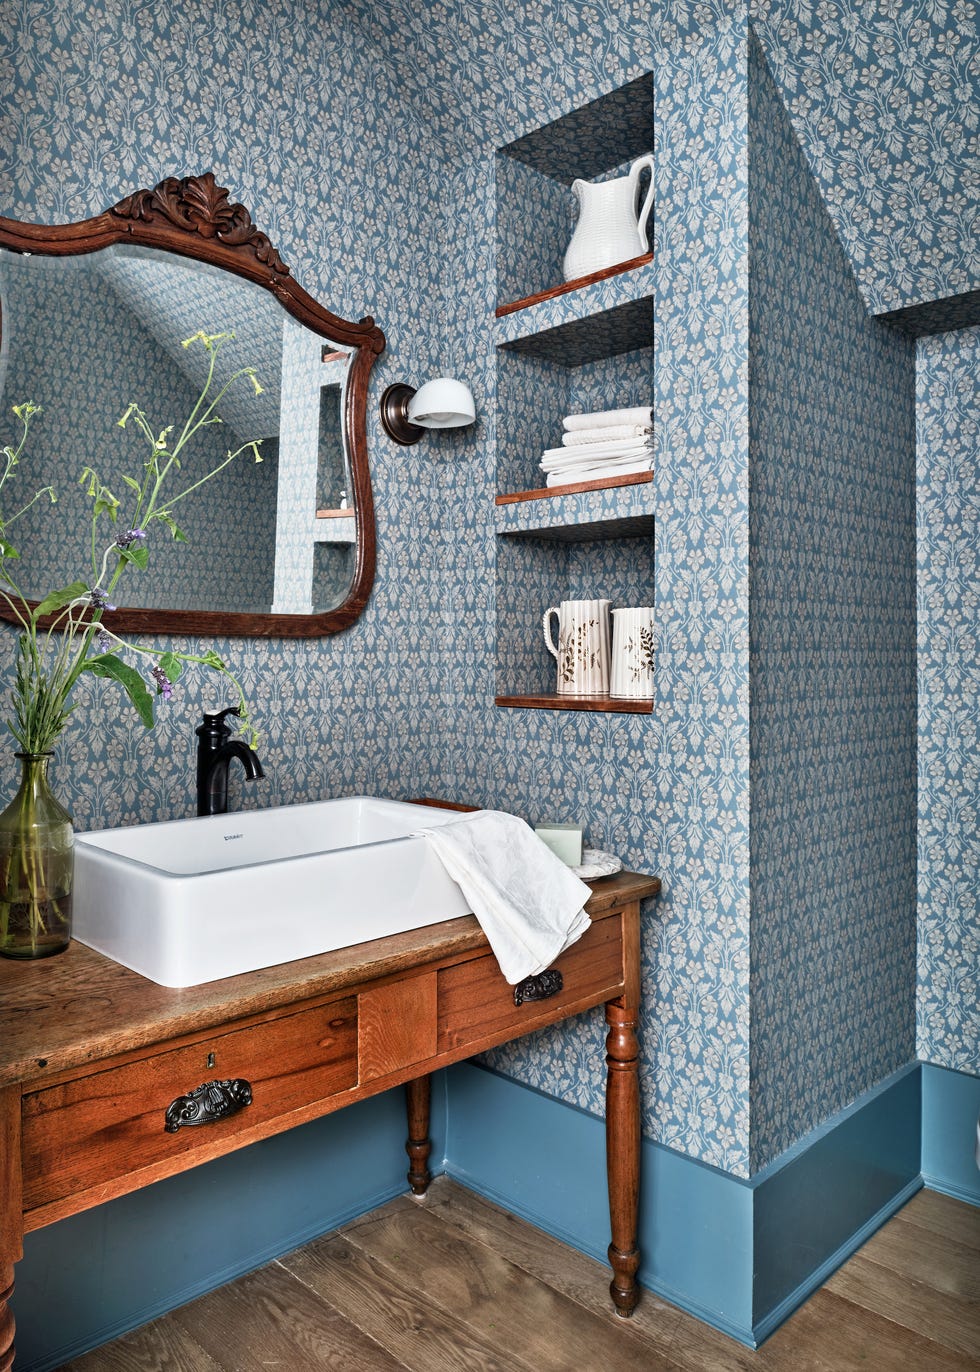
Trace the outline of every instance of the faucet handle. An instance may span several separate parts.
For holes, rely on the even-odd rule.
[[[240,710],[238,706],[233,706],[217,711],[203,711],[203,723],[196,728],[195,733],[202,741],[208,743],[212,749],[216,749],[219,745],[231,735],[231,728],[224,722],[228,715],[240,715]]]
[[[240,706],[231,706],[216,712],[208,711],[204,711],[204,720],[214,724],[222,724],[225,718],[229,715],[240,716]]]

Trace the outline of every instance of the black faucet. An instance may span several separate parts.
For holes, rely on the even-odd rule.
[[[227,715],[239,715],[239,707],[232,707],[216,712],[204,712],[203,722],[195,731],[198,738],[197,761],[197,800],[199,817],[227,813],[228,793],[228,767],[232,758],[238,758],[242,763],[247,779],[252,780],[265,776],[262,766],[256,753],[242,739],[231,739],[231,728],[224,722]]]

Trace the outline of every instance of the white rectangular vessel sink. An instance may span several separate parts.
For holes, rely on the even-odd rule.
[[[425,840],[412,833],[459,818],[455,812],[384,799],[356,797],[98,831],[76,835],[73,932],[77,939],[159,984],[176,988],[196,985],[452,919],[469,912],[466,901]]]

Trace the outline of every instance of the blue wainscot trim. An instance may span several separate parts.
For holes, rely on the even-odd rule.
[[[752,1348],[762,1341],[919,1188],[919,1064],[910,1064],[802,1141],[749,1183],[645,1140],[640,1222],[641,1284]],[[609,1237],[602,1120],[471,1063],[450,1069],[446,1171],[467,1185],[603,1263]]]
[[[16,1365],[19,1372],[46,1372],[365,1213],[407,1189],[406,1120],[403,1090],[396,1089],[25,1236],[25,1258],[15,1268]],[[432,1105],[433,1171],[441,1170],[446,1105],[443,1074],[434,1077]]]
[[[753,1178],[755,1282],[752,1337],[758,1344],[776,1328],[921,1187],[919,1124],[921,1103],[919,1064],[912,1063],[868,1092],[810,1134]]]
[[[980,1207],[980,1173],[975,1158],[977,1121],[980,1116],[980,1077],[926,1063],[922,1067],[922,1173],[925,1186]]]

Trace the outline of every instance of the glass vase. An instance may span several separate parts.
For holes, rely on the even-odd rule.
[[[16,753],[23,771],[17,794],[0,816],[0,955],[20,959],[35,959],[57,954],[68,947],[71,931],[73,871],[73,831],[71,815],[62,807],[51,792],[47,774],[51,753],[34,754]]]

